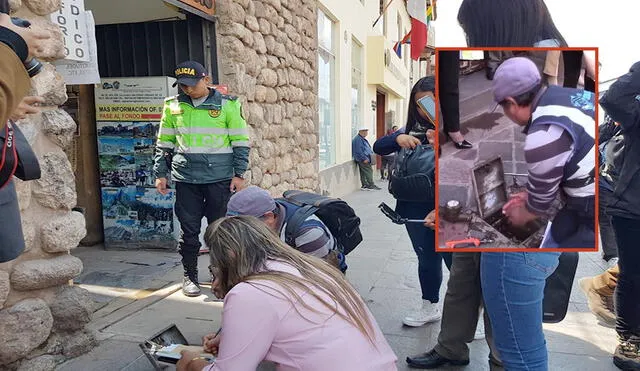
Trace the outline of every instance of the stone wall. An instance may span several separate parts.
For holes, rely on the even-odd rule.
[[[317,55],[317,2],[312,0],[220,0],[216,3],[219,20],[217,24],[220,82],[229,86],[230,94],[239,96],[243,105],[243,114],[249,125],[252,148],[248,181],[270,191],[274,195],[279,195],[286,189],[319,190],[318,167]]]
[[[76,206],[76,193],[74,177],[69,161],[63,150],[72,141],[76,125],[67,113],[57,107],[67,100],[64,81],[51,64],[46,63],[43,71],[33,79],[31,95],[38,95],[45,99],[43,111],[18,123],[40,160],[42,179],[28,182],[16,181],[26,246],[25,252],[13,261],[0,264],[0,369],[15,370],[53,370],[56,364],[69,357],[75,357],[95,345],[95,337],[83,328],[90,320],[93,302],[85,290],[69,285],[69,281],[81,273],[83,266],[81,261],[69,253],[86,234],[84,215],[71,210]],[[30,20],[35,28],[42,28],[52,33],[52,39],[40,59],[49,62],[64,57],[62,33],[58,27],[49,21],[47,16],[60,8],[60,0],[10,0],[13,15]]]

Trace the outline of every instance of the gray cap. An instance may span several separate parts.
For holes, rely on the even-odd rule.
[[[524,57],[514,57],[506,60],[496,69],[493,79],[493,87],[494,103],[490,109],[491,112],[495,111],[500,102],[504,101],[507,97],[514,97],[530,91],[535,87],[541,83],[541,75],[535,63],[529,59]]]
[[[231,197],[227,205],[227,216],[245,215],[257,217],[261,217],[267,213],[273,211],[276,207],[275,201],[267,191],[256,186],[250,186],[238,192]]]

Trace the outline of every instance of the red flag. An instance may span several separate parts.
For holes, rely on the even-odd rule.
[[[412,26],[411,31],[411,58],[414,60],[418,60],[424,51],[427,44],[427,25],[424,23],[414,18],[411,18],[411,22]]]

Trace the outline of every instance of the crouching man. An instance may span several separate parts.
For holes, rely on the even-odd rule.
[[[255,186],[251,186],[231,196],[227,206],[227,216],[245,215],[257,217],[266,224],[286,242],[285,233],[287,223],[300,207],[281,199],[275,200],[267,191]],[[294,232],[294,243],[293,247],[301,252],[321,258],[339,269],[344,273],[347,268],[344,256],[337,248],[336,240],[326,225],[313,214],[300,224],[299,228]]]

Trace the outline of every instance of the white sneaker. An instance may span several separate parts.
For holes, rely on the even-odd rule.
[[[419,327],[431,322],[435,322],[441,319],[442,316],[441,311],[437,303],[434,304],[427,300],[423,300],[421,308],[414,311],[410,313],[403,319],[403,323],[407,326],[414,327]]]
[[[474,336],[474,340],[481,340],[485,338],[484,317],[482,311],[480,311],[480,314],[476,329]]]

